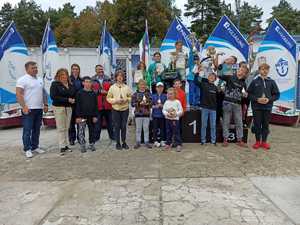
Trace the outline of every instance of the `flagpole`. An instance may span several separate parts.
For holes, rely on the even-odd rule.
[[[9,27],[11,27],[14,22],[13,20],[12,20],[9,25],[4,32],[0,39],[1,40],[2,40],[4,36],[8,31]]]

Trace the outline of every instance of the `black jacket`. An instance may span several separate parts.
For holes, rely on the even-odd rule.
[[[252,108],[254,110],[271,110],[273,106],[274,101],[278,100],[280,96],[280,92],[278,87],[275,81],[269,77],[264,80],[259,76],[255,77],[257,78],[254,78],[249,87],[247,91],[248,92],[248,96],[251,102]],[[262,97],[264,93],[265,97],[269,99],[269,102],[266,104],[261,104],[257,102],[257,99]]]
[[[55,106],[69,107],[73,105],[67,100],[70,98],[75,98],[76,91],[73,85],[70,84],[68,89],[60,82],[58,81],[53,81],[50,88],[50,96],[52,100],[52,105]]]
[[[207,109],[216,110],[217,106],[217,96],[218,90],[215,84],[211,83],[209,83],[207,79],[199,77],[200,76],[195,76],[194,81],[195,84],[200,87],[201,91],[201,97],[200,106]]]
[[[92,91],[87,91],[83,89],[82,89],[78,91],[76,95],[76,117],[84,118],[92,116],[93,117],[97,117],[98,111],[97,96],[95,92],[91,90]]]
[[[243,97],[242,93],[243,87],[246,91],[246,84],[244,79],[240,79],[235,75],[222,75],[224,76],[219,76],[220,79],[226,81],[225,91],[224,96],[225,94],[224,100],[232,103],[241,104],[242,98]]]

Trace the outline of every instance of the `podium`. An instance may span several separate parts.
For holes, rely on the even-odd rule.
[[[182,141],[185,143],[200,143],[201,141],[201,110],[193,110],[189,111],[186,111],[182,119],[181,127],[182,131]],[[221,124],[217,124],[216,133],[217,138],[217,142],[223,142],[223,130]],[[233,143],[237,142],[236,133],[236,132],[235,128],[230,128],[230,133],[228,138],[228,142]],[[244,137],[243,135],[243,140],[246,144],[247,143],[248,137],[248,128],[244,128],[243,131]],[[206,134],[207,136],[207,142],[211,141],[210,140],[210,132],[209,119],[208,121],[208,125]]]
[[[182,142],[185,143],[200,143],[201,141],[201,110],[189,110],[191,111],[186,111],[184,115],[181,120],[181,132]],[[222,126],[221,124],[217,124],[216,132],[217,142],[223,142],[223,131]],[[229,130],[229,134],[228,141],[229,143],[233,143],[237,142],[236,133],[236,131],[234,127],[230,129]],[[243,128],[243,140],[246,144],[248,140],[248,128]],[[153,144],[153,138],[152,121],[150,121],[149,130],[149,139]],[[210,127],[208,122],[207,133],[206,131],[207,139],[206,137],[207,142],[210,142]],[[144,142],[143,133],[142,131],[142,138],[141,136],[142,143]]]

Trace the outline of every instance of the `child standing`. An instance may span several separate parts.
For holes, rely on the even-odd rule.
[[[86,151],[85,130],[87,124],[88,127],[89,133],[89,147],[88,147],[91,151],[95,151],[96,150],[94,146],[95,140],[95,123],[97,122],[98,108],[97,100],[97,96],[93,90],[92,89],[92,82],[91,78],[87,76],[83,78],[83,89],[80,90],[76,95],[76,122],[79,126],[79,139],[80,149],[82,153],[85,153]]]
[[[181,139],[180,130],[179,118],[183,113],[183,109],[179,100],[176,99],[176,93],[174,88],[169,88],[167,92],[167,96],[168,98],[165,103],[162,110],[164,115],[166,119],[166,130],[167,136],[166,145],[166,149],[170,149],[172,143],[173,136],[175,142],[174,144],[176,147],[177,152],[180,152],[182,143]]]
[[[165,120],[164,116],[162,112],[163,106],[167,98],[166,94],[163,93],[164,89],[164,85],[161,81],[156,84],[156,91],[157,93],[152,95],[152,114],[153,132],[154,146],[157,147],[165,147]]]
[[[217,101],[217,97],[218,89],[214,83],[216,79],[216,74],[212,72],[208,75],[208,79],[202,78],[198,76],[200,75],[195,76],[195,84],[199,86],[202,92],[201,99],[201,145],[204,145],[206,142],[206,134],[208,117],[209,117],[210,123],[210,129],[211,143],[215,145],[216,145],[216,117]]]
[[[151,144],[149,142],[149,132],[150,116],[152,104],[151,95],[150,90],[146,89],[147,85],[146,81],[142,79],[140,79],[138,83],[138,90],[133,94],[132,99],[132,107],[134,107],[134,112],[136,127],[136,144],[133,148],[138,149],[141,145],[141,139],[142,129],[144,133],[144,138],[145,146],[148,148],[152,148]]]
[[[252,109],[253,111],[254,127],[256,142],[252,147],[255,149],[257,149],[261,147],[266,150],[270,149],[270,144],[266,142],[269,132],[269,122],[274,101],[278,100],[280,96],[280,93],[277,85],[275,81],[268,76],[270,67],[268,64],[264,63],[259,66],[259,74],[251,83],[248,89],[248,95],[251,102]]]

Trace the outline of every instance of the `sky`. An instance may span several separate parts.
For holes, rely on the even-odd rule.
[[[38,4],[42,6],[43,9],[47,9],[51,6],[52,8],[56,8],[60,7],[65,3],[70,2],[71,4],[76,6],[75,11],[79,12],[88,5],[95,6],[95,4],[96,0],[69,0],[71,1],[63,0],[35,0]],[[240,1],[245,1],[252,5],[257,5],[263,8],[264,14],[262,18],[264,22],[270,17],[270,14],[272,10],[272,6],[277,5],[281,1],[279,0],[242,0]],[[186,0],[176,0],[175,2],[176,6],[180,9],[184,9],[184,4],[188,1]],[[294,7],[300,10],[300,0],[288,0],[292,5]],[[0,0],[0,8],[5,2],[9,2],[13,5],[19,2],[21,0]],[[190,20],[191,19],[182,17],[185,24],[188,25],[190,24]],[[234,5],[235,0],[224,0],[228,3],[232,3]]]

